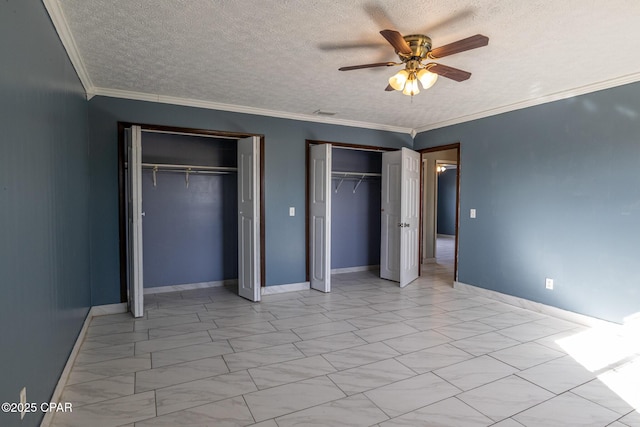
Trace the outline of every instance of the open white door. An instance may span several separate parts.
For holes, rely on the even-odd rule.
[[[380,276],[385,279],[396,281],[403,287],[410,283],[418,277],[419,255],[418,245],[419,222],[420,154],[403,147],[401,151],[382,153],[382,195],[381,218],[381,259]]]
[[[330,292],[331,288],[331,148],[331,144],[319,144],[310,146],[309,173],[309,208],[310,276],[310,287],[323,292]]]
[[[126,168],[127,186],[126,186],[128,206],[127,240],[128,270],[128,300],[129,308],[134,317],[142,317],[144,313],[143,288],[143,269],[142,202],[141,171],[141,126],[133,126],[124,130],[128,156]]]
[[[260,301],[261,297],[260,268],[260,212],[259,208],[260,192],[259,180],[260,174],[260,141],[259,137],[251,137],[238,140],[237,150],[238,154],[238,251],[238,295],[254,302]]]

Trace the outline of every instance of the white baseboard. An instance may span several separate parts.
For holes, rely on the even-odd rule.
[[[333,269],[331,270],[331,274],[339,274],[357,272],[373,270],[377,270],[381,267],[378,265],[370,265],[366,266],[360,266],[343,268]]]
[[[163,286],[156,287],[144,288],[144,294],[153,294],[162,293],[191,290],[215,287],[219,287],[229,285],[235,285],[238,283],[237,279],[229,279],[227,280],[219,281],[203,282],[186,284]]]
[[[300,283],[296,283],[281,285],[270,286],[266,286],[261,288],[261,295],[270,295],[283,293],[310,289],[310,282],[302,282]]]
[[[544,304],[486,289],[475,286],[462,283],[456,281],[453,288],[502,302],[511,305],[558,318],[591,327],[610,326],[619,326],[618,324],[600,319],[562,309]]]
[[[87,331],[93,317],[111,314],[127,313],[127,303],[118,303],[91,307],[87,314],[82,327],[80,331],[55,388],[52,396],[49,402],[60,402],[64,388],[68,380],[70,373],[87,333]],[[48,427],[53,420],[55,412],[46,412],[40,425],[42,427]]]
[[[126,313],[128,310],[128,303],[115,303],[117,304],[112,304],[96,306],[91,307],[89,312],[88,317],[93,317],[113,314]]]

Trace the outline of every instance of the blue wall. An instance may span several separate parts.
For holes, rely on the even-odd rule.
[[[265,134],[265,193],[266,285],[275,285],[304,282],[306,278],[305,265],[305,140],[309,139],[391,147],[411,147],[411,135],[283,119],[163,104],[95,96],[89,103],[90,137],[92,251],[91,255],[92,301],[94,305],[120,302],[118,227],[117,125],[117,121]],[[289,206],[296,207],[296,217],[288,217]]]
[[[346,180],[340,186],[337,193],[332,191],[331,269],[378,265],[380,261],[381,193],[381,178],[364,179],[354,194],[353,190],[358,181]],[[381,173],[382,168],[382,156],[380,152],[348,150],[333,147],[332,152],[332,171],[367,172]],[[340,183],[339,177],[332,180],[333,190]]]
[[[450,168],[438,174],[437,209],[437,233],[447,235],[455,235],[456,197],[457,168]]]
[[[628,85],[419,134],[414,141],[416,149],[456,142],[461,142],[460,185],[461,220],[459,230],[459,281],[603,319],[619,322],[626,316],[640,312],[640,167],[640,83]],[[545,290],[545,277],[554,278],[555,291]],[[477,219],[469,219],[469,208],[477,208]]]
[[[237,239],[237,175],[190,174],[187,188],[184,173],[170,172],[157,172],[156,177],[156,186],[153,185],[153,171],[144,168],[142,181],[143,223],[143,247],[144,287],[151,287],[217,281],[238,278]],[[237,143],[232,140],[150,133],[142,132],[142,162],[155,163],[235,167],[237,163]]]
[[[43,5],[37,1],[0,1],[0,126],[2,133],[0,150],[0,402],[17,402],[21,387],[27,386],[27,402],[45,402],[49,401],[87,313],[90,302],[88,195],[89,190],[87,113],[88,105],[81,85]],[[0,413],[0,426],[39,426],[42,413],[28,413],[22,422],[18,414]]]

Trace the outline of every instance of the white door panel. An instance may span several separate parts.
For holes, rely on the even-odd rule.
[[[396,281],[400,281],[400,229],[398,225],[400,222],[400,203],[401,171],[402,167],[400,150],[391,152],[386,152],[382,154],[382,194],[381,198],[382,202],[381,207],[381,244],[380,277],[386,279]]]
[[[251,137],[238,140],[238,261],[238,295],[252,301],[260,301],[261,294],[260,271],[260,231],[259,188],[260,164],[259,137]]]
[[[419,153],[405,148],[402,148],[402,161],[403,165],[402,169],[401,206],[401,221],[404,225],[401,228],[401,242],[400,257],[401,261],[400,278],[400,286],[403,287],[410,283],[418,277],[419,259],[419,228],[420,172],[421,158]]]
[[[381,237],[381,260],[380,277],[398,282],[402,288],[418,277],[418,243],[419,221],[420,157],[419,153],[404,148],[398,151],[383,153],[382,158],[383,167],[382,174]]]
[[[127,248],[128,264],[127,268],[128,278],[128,298],[129,308],[134,317],[142,317],[144,313],[143,286],[143,269],[142,202],[141,169],[141,126],[133,126],[124,130],[127,149],[127,183],[126,188],[128,208],[127,221]]]
[[[309,164],[310,169],[309,178],[309,208],[310,228],[309,232],[310,250],[310,287],[323,292],[330,292],[331,286],[331,144],[321,144],[311,146]]]

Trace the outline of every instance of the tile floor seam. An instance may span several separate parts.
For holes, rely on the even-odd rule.
[[[241,395],[245,405],[247,408],[253,419],[254,424],[258,423],[254,414],[246,399],[244,394]],[[275,423],[275,420],[274,421]]]
[[[573,390],[578,388],[594,380],[591,380],[586,383],[579,385],[576,386],[566,391],[567,393],[569,392],[577,396],[601,407],[609,410],[613,410],[612,409],[605,406],[599,402],[595,401],[588,397],[583,396],[579,394],[573,392]],[[631,409],[619,418],[623,418],[631,413],[636,409],[629,405]],[[615,411],[613,411],[617,413],[619,412]]]
[[[576,388],[588,383],[592,381],[594,379],[593,378],[581,383],[574,386],[569,389],[561,391],[562,392],[558,393],[552,390],[549,390],[548,388],[534,382],[533,381],[519,375],[519,374],[524,371],[520,371],[515,373],[512,375],[517,375],[519,378],[529,382],[537,386],[538,387],[542,388],[549,392],[554,394],[556,397],[569,392],[574,388]],[[549,362],[544,362],[547,363]]]
[[[559,394],[554,394],[556,393],[550,392],[555,395],[538,403],[534,405],[528,407],[516,413],[509,416],[509,418],[512,418],[516,416],[532,409],[543,404],[559,397],[565,394],[569,393],[569,391],[566,391]]]

